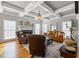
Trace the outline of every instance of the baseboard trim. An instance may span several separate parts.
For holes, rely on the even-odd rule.
[[[4,43],[14,41],[18,40],[16,38],[14,39],[10,39],[3,41],[0,42],[0,43]]]

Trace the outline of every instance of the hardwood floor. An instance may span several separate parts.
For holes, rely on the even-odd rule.
[[[30,58],[32,55],[29,53],[27,49],[23,47],[23,45],[18,43],[18,41],[13,41],[11,42],[5,43],[1,43],[0,46],[0,58]]]

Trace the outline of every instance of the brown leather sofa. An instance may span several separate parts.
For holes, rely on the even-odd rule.
[[[63,42],[64,40],[64,34],[62,32],[59,32],[55,33],[55,34],[53,38],[53,40],[60,42]]]
[[[45,57],[46,50],[45,39],[46,39],[45,36],[41,35],[30,35],[29,38],[28,42],[29,40],[29,48],[30,52],[32,55],[33,56],[40,56]]]
[[[64,32],[56,31],[49,31],[49,33],[48,31],[46,35],[54,41],[63,42],[64,40]]]

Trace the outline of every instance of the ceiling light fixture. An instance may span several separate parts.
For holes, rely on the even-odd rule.
[[[44,19],[42,18],[44,17],[40,14],[40,10],[39,12],[35,19],[40,20]]]

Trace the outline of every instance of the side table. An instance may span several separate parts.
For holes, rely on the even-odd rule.
[[[76,58],[76,54],[78,53],[74,52],[70,52],[65,49],[65,46],[63,46],[59,49],[61,57],[68,58]]]

